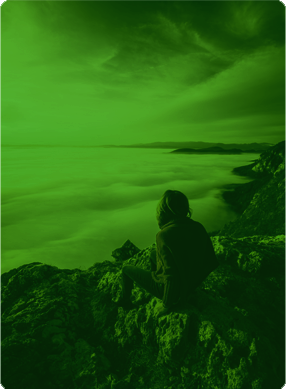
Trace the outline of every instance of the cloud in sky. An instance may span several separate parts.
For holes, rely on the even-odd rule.
[[[2,99],[3,107],[2,130],[2,142],[18,144],[117,144],[175,140],[196,140],[226,142],[277,142],[284,138],[284,57],[285,47],[284,36],[285,14],[283,4],[276,2],[64,2],[8,2],[2,6]]]

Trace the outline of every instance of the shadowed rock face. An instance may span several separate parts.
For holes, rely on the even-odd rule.
[[[156,244],[141,251],[128,240],[122,247],[113,251],[114,262],[108,261],[97,263],[85,271],[79,269],[65,270],[38,262],[31,263],[5,273],[1,277],[2,298],[1,349],[1,360],[2,383],[6,389],[67,389],[126,389],[257,389],[280,388],[284,383],[284,340],[285,236],[281,226],[283,219],[281,215],[284,166],[275,153],[267,150],[258,163],[252,164],[258,174],[264,174],[265,181],[252,196],[242,215],[233,226],[228,227],[217,236],[211,237],[220,266],[191,295],[187,306],[179,308],[157,320],[156,311],[161,301],[134,284],[132,299],[136,307],[128,312],[116,306],[121,290],[120,282],[122,267],[131,264],[151,271],[149,257]],[[278,209],[270,204],[278,200]]]
[[[228,235],[234,237],[241,237],[255,235],[276,235],[285,234],[285,140],[263,152],[258,160],[253,164],[234,169],[233,172],[240,175],[247,175],[255,179],[251,182],[235,186],[234,191],[227,191],[222,195],[226,199],[241,216],[236,220],[227,224],[217,235]]]

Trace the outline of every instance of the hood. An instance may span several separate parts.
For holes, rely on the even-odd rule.
[[[176,225],[187,224],[191,222],[193,222],[191,221],[193,220],[188,217],[181,217],[174,219],[170,221],[161,227],[161,230],[165,229],[165,228],[170,226],[171,225]]]

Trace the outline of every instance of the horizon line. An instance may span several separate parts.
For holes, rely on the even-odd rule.
[[[243,143],[235,142],[229,143],[217,142],[195,141],[168,141],[164,142],[160,141],[158,142],[142,143],[122,144],[118,145],[114,144],[87,145],[67,145],[55,144],[57,145],[49,144],[1,144],[1,146],[6,147],[79,147],[77,148],[84,147],[88,148],[97,147],[126,147],[151,145],[157,144],[180,143],[211,143],[229,145],[235,144],[240,145],[249,145],[254,144],[263,145],[267,144],[268,145],[274,145],[281,142],[282,141],[276,142],[278,143],[262,142],[255,142]],[[285,139],[281,140],[285,142]]]

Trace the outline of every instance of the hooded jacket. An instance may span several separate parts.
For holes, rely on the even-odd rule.
[[[183,217],[171,221],[163,226],[156,236],[156,248],[157,270],[151,272],[153,281],[164,284],[164,294],[162,299],[164,306],[168,307],[180,301],[186,302],[189,296],[205,279],[208,275],[218,267],[219,263],[215,255],[214,249],[210,238],[202,224],[187,217]]]

